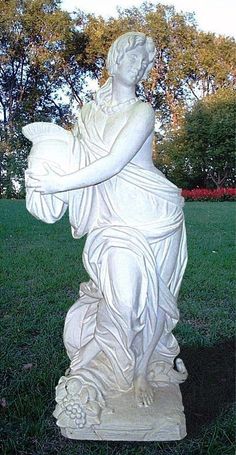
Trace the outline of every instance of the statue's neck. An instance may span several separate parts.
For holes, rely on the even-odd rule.
[[[133,98],[135,98],[135,86],[126,86],[120,83],[120,82],[113,78],[112,83],[112,92],[111,103],[112,105],[116,105],[120,103],[123,103]]]

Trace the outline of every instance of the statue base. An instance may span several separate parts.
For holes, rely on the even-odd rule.
[[[67,428],[61,428],[61,432],[63,436],[71,439],[85,440],[142,441],[163,441],[182,440],[186,435],[186,428],[184,411],[180,389],[178,384],[170,383],[160,383],[154,388],[155,396],[154,401],[152,405],[148,407],[138,407],[135,401],[133,390],[114,396],[106,397],[106,406],[101,415],[101,423],[92,425],[88,428],[77,429]]]

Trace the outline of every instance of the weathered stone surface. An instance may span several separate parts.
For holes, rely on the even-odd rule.
[[[185,423],[180,392],[178,386],[188,375],[181,359],[174,360],[179,352],[179,346],[172,332],[179,318],[177,299],[187,260],[186,238],[181,191],[154,167],[152,160],[152,145],[155,117],[152,107],[136,98],[135,91],[136,84],[147,75],[154,62],[155,50],[152,39],[139,32],[129,32],[116,39],[109,51],[107,65],[110,77],[97,93],[95,99],[83,107],[73,132],[68,132],[57,126],[44,123],[31,124],[24,128],[24,135],[34,143],[29,158],[29,168],[26,172],[26,205],[31,214],[46,223],[53,223],[60,219],[68,209],[74,239],[87,235],[83,256],[83,263],[91,279],[88,283],[81,283],[79,298],[67,313],[64,331],[64,342],[71,365],[56,387],[56,408],[54,412],[59,427],[66,437],[78,439],[149,440],[170,440],[185,437]]]

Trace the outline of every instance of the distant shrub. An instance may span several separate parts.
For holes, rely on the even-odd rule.
[[[225,188],[213,189],[198,188],[190,190],[184,189],[182,191],[182,195],[185,199],[187,201],[235,201],[236,199],[236,188]]]

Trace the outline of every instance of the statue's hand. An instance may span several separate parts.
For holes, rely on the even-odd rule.
[[[40,192],[42,194],[52,194],[58,192],[63,191],[62,178],[64,174],[63,171],[57,170],[56,172],[49,164],[45,163],[44,166],[46,173],[44,174],[37,174],[30,169],[26,170],[25,175],[26,187],[34,189],[36,192]]]

